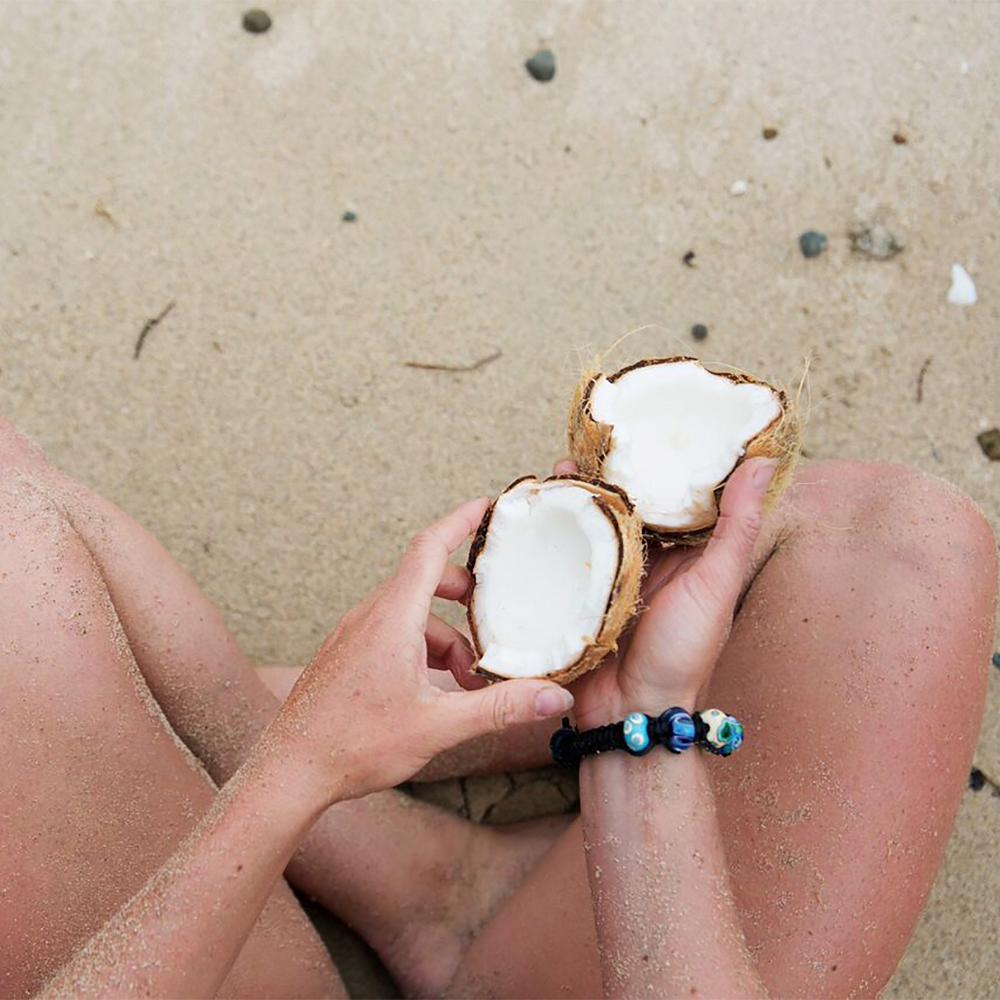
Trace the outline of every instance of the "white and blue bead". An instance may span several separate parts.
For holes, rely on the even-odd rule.
[[[729,756],[741,747],[743,740],[743,727],[735,718],[717,709],[708,709],[699,713],[701,720],[708,727],[702,742],[710,752],[722,756]]]
[[[633,755],[642,755],[650,749],[652,743],[649,731],[649,718],[644,714],[637,712],[631,712],[623,722],[623,733],[626,750]]]

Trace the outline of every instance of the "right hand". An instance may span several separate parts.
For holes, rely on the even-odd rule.
[[[614,721],[635,710],[654,716],[675,705],[694,711],[730,633],[735,608],[749,576],[756,540],[762,523],[766,492],[775,468],[775,462],[755,457],[741,464],[729,478],[722,495],[719,520],[706,546],[670,548],[652,553],[642,589],[644,611],[621,640],[618,652],[606,658],[597,669],[579,679],[573,687],[576,698],[576,722],[584,730]],[[555,472],[575,472],[576,467],[570,462],[559,462]]]
[[[438,754],[466,740],[528,722],[561,716],[573,706],[573,695],[553,683],[540,680],[510,680],[468,691],[444,691],[430,683],[429,668],[459,670],[471,654],[462,635],[429,612],[433,595],[460,600],[469,586],[466,572],[448,562],[450,555],[476,530],[488,502],[482,499],[468,502],[414,538],[394,575],[343,619],[299,679],[265,736],[266,752],[284,763],[284,774],[291,775],[320,806],[391,787],[410,778]]]

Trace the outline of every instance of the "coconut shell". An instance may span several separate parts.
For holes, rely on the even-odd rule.
[[[717,502],[730,475],[742,462],[755,457],[774,458],[778,463],[768,491],[766,509],[773,507],[790,481],[799,453],[800,427],[792,404],[784,390],[745,373],[707,371],[737,383],[751,383],[765,386],[777,394],[782,413],[775,420],[747,443],[744,454],[715,489]],[[569,414],[568,435],[570,453],[583,475],[599,479],[603,474],[603,463],[611,447],[612,427],[594,420],[590,408],[590,396],[602,372],[591,370],[584,373],[575,390]],[[674,531],[646,525],[645,529],[648,536],[665,546],[678,545],[693,546],[705,544],[711,536],[717,518],[703,527]],[[665,358],[646,359],[625,367],[606,377],[612,383],[629,372],[642,367],[692,361],[704,368],[699,359],[685,355]]]
[[[605,657],[616,650],[619,637],[638,610],[645,555],[642,523],[624,491],[617,487],[586,476],[560,475],[537,482],[565,481],[586,489],[594,495],[595,501],[614,526],[619,546],[618,568],[610,593],[599,633],[587,645],[578,659],[557,673],[544,675],[544,679],[565,685],[598,666]],[[467,567],[473,581],[468,604],[467,618],[474,649],[478,658],[484,653],[477,631],[474,612],[476,595],[475,574],[476,563],[485,545],[495,505],[500,498],[516,486],[537,477],[525,476],[514,481],[499,494],[488,507],[477,530],[470,548]],[[474,671],[493,680],[506,680],[476,665]]]

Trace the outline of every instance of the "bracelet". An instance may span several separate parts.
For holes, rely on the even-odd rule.
[[[740,722],[718,709],[708,709],[694,715],[675,705],[655,718],[638,712],[632,712],[623,721],[581,732],[571,726],[569,717],[563,718],[561,728],[554,733],[550,741],[550,750],[556,764],[577,767],[583,757],[620,749],[634,756],[643,756],[655,745],[662,745],[670,752],[680,754],[695,744],[716,755],[727,757],[739,749],[743,742],[743,728]]]

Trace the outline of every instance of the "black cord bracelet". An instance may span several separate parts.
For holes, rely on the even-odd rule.
[[[717,709],[709,709],[692,715],[676,705],[654,718],[638,712],[631,713],[622,721],[581,732],[572,726],[568,717],[563,719],[561,728],[550,739],[550,750],[556,763],[563,766],[578,766],[583,757],[615,750],[624,750],[634,756],[644,755],[655,745],[661,745],[674,754],[682,753],[696,743],[710,752],[727,757],[741,747],[743,740],[743,727],[736,719]]]

